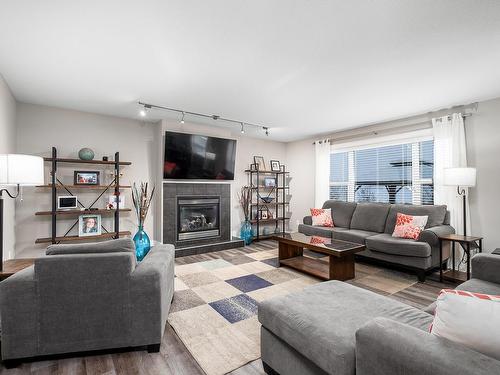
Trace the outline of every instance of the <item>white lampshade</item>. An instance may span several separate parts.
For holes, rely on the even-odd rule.
[[[29,186],[40,185],[44,183],[44,163],[42,157],[29,155],[15,154],[0,154],[0,185],[14,185]]]
[[[474,168],[462,167],[464,168],[444,168],[444,184],[449,186],[472,187],[476,186],[476,169]]]

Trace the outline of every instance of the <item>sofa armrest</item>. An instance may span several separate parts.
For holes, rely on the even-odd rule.
[[[432,227],[426,229],[421,232],[418,241],[426,242],[432,247],[439,247],[439,240],[438,236],[450,234],[454,234],[455,230],[452,226],[448,225],[442,225],[438,226]]]
[[[424,374],[441,375],[484,375],[500,373],[500,361],[474,351],[464,346],[436,336],[402,323],[383,318],[375,318],[356,332],[356,375],[384,375],[388,374],[405,375],[420,375]]]
[[[495,283],[500,284],[500,256],[492,254],[480,253],[472,257],[471,264],[472,278],[475,278]]]
[[[171,245],[155,245],[133,272],[131,276],[131,286],[130,290],[131,300],[131,316],[134,317],[131,322],[130,330],[134,346],[156,344],[160,343],[164,330],[174,291],[174,268],[175,248]]]
[[[1,327],[1,342],[2,360],[36,356],[38,341],[38,320],[37,287],[34,275],[34,267],[31,266],[11,276],[0,283],[0,305]]]
[[[305,216],[303,219],[303,224],[308,225],[312,225],[312,216]]]

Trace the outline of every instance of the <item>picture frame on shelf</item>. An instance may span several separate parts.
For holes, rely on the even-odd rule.
[[[281,171],[281,165],[279,161],[277,160],[270,160],[270,165],[271,171],[273,171],[277,172]]]
[[[274,177],[265,177],[264,180],[264,185],[267,189],[268,188],[276,187],[276,178]]]
[[[76,196],[70,195],[72,196],[57,196],[57,209],[60,210],[68,210],[77,209],[78,207],[78,201],[77,196]]]
[[[254,156],[253,159],[254,159],[254,163],[256,167],[256,169],[260,171],[264,171],[266,170],[264,157],[260,156]]]
[[[261,213],[261,219],[265,220],[268,219],[268,214],[267,210],[262,210]]]
[[[100,172],[98,171],[74,171],[74,185],[89,185],[98,186],[100,183]]]
[[[117,197],[117,196],[113,194],[108,197],[108,203],[107,208],[110,209],[117,209],[117,198],[119,198],[118,201],[119,201],[118,208],[120,209],[124,209],[125,207],[125,195],[121,194]]]
[[[93,236],[97,236],[102,234],[101,225],[101,215],[97,214],[86,214],[79,216],[79,222],[78,226],[79,230],[79,237]]]

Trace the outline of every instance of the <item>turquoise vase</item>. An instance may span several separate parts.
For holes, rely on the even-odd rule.
[[[133,240],[135,245],[137,262],[138,261],[142,261],[149,251],[151,247],[150,240],[148,236],[144,230],[142,226],[139,226],[137,233],[134,235]]]
[[[251,244],[253,236],[252,230],[252,226],[249,220],[245,220],[241,227],[240,234],[240,238],[244,241],[245,245],[247,245]]]

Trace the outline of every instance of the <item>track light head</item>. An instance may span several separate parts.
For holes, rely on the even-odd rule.
[[[267,127],[263,127],[263,128],[265,131],[266,136],[269,136],[269,128]]]
[[[244,126],[243,122],[241,122],[241,133],[244,134],[245,133]]]
[[[184,120],[185,114],[184,110],[182,113],[182,118],[180,122],[182,124],[186,123],[185,122]]]
[[[145,104],[144,104],[142,109],[139,111],[139,115],[142,117],[146,117],[147,115],[147,110],[151,109],[151,105]]]

